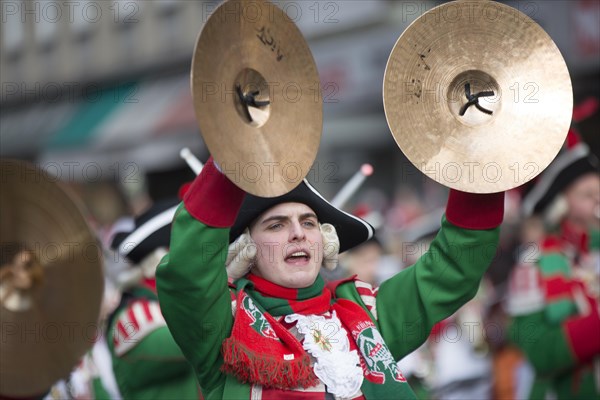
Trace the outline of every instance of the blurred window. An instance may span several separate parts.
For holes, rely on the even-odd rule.
[[[25,16],[34,18],[34,22],[35,42],[44,52],[49,51],[56,45],[56,37],[59,25],[62,23],[64,18],[68,18],[66,11],[60,2],[53,0],[38,0],[31,2],[26,2],[24,6],[27,10]]]
[[[24,30],[25,22],[21,10],[24,2],[11,2],[2,4],[2,31],[2,47],[4,51],[4,56],[6,61],[14,61],[21,57],[24,49]]]
[[[165,15],[166,16],[171,15],[176,13],[180,6],[180,0],[156,0],[155,4],[158,11],[161,15]]]
[[[181,20],[180,3],[176,0],[160,0],[156,2],[156,11],[157,11],[163,40],[162,44],[164,52],[169,53],[177,52],[180,46],[181,40],[181,36],[183,33],[183,25]]]
[[[120,52],[123,61],[129,63],[135,63],[138,52],[138,47],[139,43],[136,42],[136,30],[134,29],[127,28],[121,30],[118,32]]]
[[[90,38],[93,32],[94,28],[98,26],[102,20],[103,16],[103,11],[101,5],[98,1],[88,0],[81,0],[71,3],[74,6],[69,10],[70,14],[70,21],[69,19],[70,26],[78,41],[84,41]]]
[[[119,24],[120,28],[133,28],[140,20],[141,13],[143,6],[143,2],[139,0],[116,0],[111,2],[109,9],[111,11],[114,22]]]
[[[138,36],[136,32],[138,31],[141,23],[144,6],[144,2],[137,0],[115,0],[110,3],[109,9],[111,13],[112,22],[116,24],[117,32],[117,43],[119,47],[120,61],[128,65],[133,65],[138,61],[139,49],[140,43],[136,42]]]
[[[3,3],[2,22],[2,33],[3,41],[2,39],[3,48],[7,51],[19,51],[24,42],[24,21],[22,19],[22,14],[17,3]]]

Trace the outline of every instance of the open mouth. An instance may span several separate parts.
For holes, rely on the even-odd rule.
[[[310,255],[308,252],[304,251],[298,251],[288,255],[285,259],[285,261],[289,263],[307,263],[310,259]]]

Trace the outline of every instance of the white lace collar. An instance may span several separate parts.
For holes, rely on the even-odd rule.
[[[328,391],[340,399],[350,399],[359,394],[364,377],[359,356],[356,350],[350,350],[350,345],[347,333],[334,311],[329,318],[319,315],[308,315],[292,314],[285,317],[285,321],[289,323],[296,321],[296,328],[300,334],[304,338],[303,347],[314,359],[313,369],[316,376],[327,386]]]

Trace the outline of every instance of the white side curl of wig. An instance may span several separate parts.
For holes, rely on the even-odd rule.
[[[257,251],[257,247],[250,236],[249,230],[247,227],[243,233],[233,242],[229,245],[227,258],[225,264],[228,277],[234,280],[238,279],[247,274],[252,267],[254,263]]]
[[[323,266],[329,270],[333,270],[337,267],[338,263],[338,258],[340,246],[340,242],[335,227],[332,225],[327,223],[325,224],[321,224],[320,227],[323,239]]]
[[[227,274],[230,279],[235,280],[240,278],[247,274],[254,265],[256,259],[257,247],[251,237],[248,228],[236,240],[229,245],[227,258],[225,263]],[[340,246],[339,238],[334,226],[330,224],[321,224],[320,229],[323,239],[323,266],[329,270],[335,269],[338,264],[338,257]]]
[[[566,216],[569,210],[569,206],[567,202],[566,198],[564,194],[558,194],[551,202],[546,208],[543,213],[544,222],[549,226],[553,226],[559,224],[562,219]]]

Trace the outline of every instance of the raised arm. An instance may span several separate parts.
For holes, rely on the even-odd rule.
[[[451,190],[441,229],[431,244],[430,249],[412,266],[407,268],[382,284],[376,298],[378,318],[381,332],[392,353],[396,359],[400,359],[415,349],[426,340],[434,324],[448,317],[468,301],[476,294],[480,280],[494,257],[499,239],[499,226],[502,221],[504,193],[486,194],[472,194]]]
[[[231,310],[231,300],[224,263],[226,259],[229,241],[229,228],[234,222],[244,197],[244,192],[238,188],[216,169],[211,158],[191,186],[175,215],[171,235],[170,252],[162,261],[157,270],[157,286],[162,313],[174,338],[195,370],[200,384],[206,393],[224,384],[225,376],[219,371],[223,362],[220,350],[222,341],[230,334],[233,322]]]

